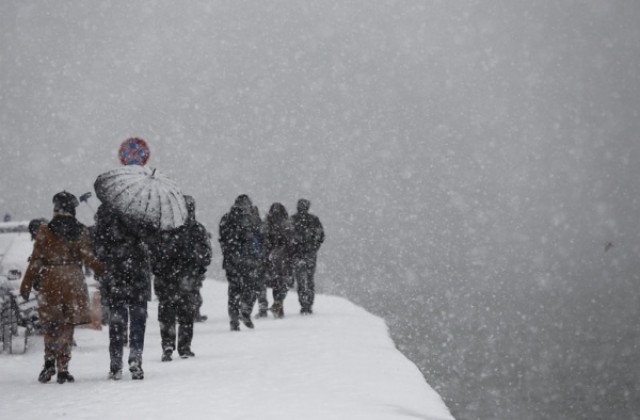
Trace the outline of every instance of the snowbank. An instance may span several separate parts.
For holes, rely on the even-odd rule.
[[[78,329],[70,371],[77,377],[74,384],[39,384],[36,379],[42,364],[42,337],[35,337],[25,355],[0,355],[0,409],[3,418],[38,419],[46,418],[105,419],[151,418],[155,420],[180,418],[199,419],[351,419],[453,419],[439,396],[424,380],[418,369],[395,348],[383,321],[344,299],[327,296],[318,296],[314,315],[305,317],[298,315],[299,306],[294,292],[285,301],[285,319],[257,319],[255,330],[229,331],[226,310],[226,283],[208,279],[203,290],[204,312],[210,316],[208,322],[196,324],[193,348],[196,358],[162,363],[156,301],[151,302],[144,361],[145,381],[132,381],[127,372],[120,382],[107,381],[108,365],[107,330]]]

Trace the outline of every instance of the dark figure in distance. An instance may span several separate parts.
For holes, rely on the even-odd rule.
[[[87,264],[98,274],[104,274],[104,267],[93,253],[88,229],[75,218],[75,210],[79,203],[73,194],[63,191],[53,196],[54,212],[53,219],[47,224],[42,222],[36,234],[34,247],[27,270],[20,287],[21,296],[28,301],[35,278],[41,275],[41,281],[38,299],[38,313],[44,332],[44,367],[38,378],[41,383],[49,382],[55,373],[57,363],[57,383],[74,382],[74,378],[68,370],[73,342],[75,325],[91,323],[88,291],[83,270],[83,264]]]
[[[293,228],[286,209],[281,203],[273,203],[270,208],[265,220],[264,239],[264,244],[267,255],[267,283],[273,290],[273,303],[271,310],[275,318],[284,318],[284,309],[283,305],[289,288],[293,286],[292,267],[292,254]]]
[[[252,209],[252,203],[247,195],[240,195],[236,199],[229,212],[222,217],[219,226],[219,240],[223,255],[223,266],[228,282],[228,311],[230,319],[230,327],[232,331],[239,331],[239,324],[240,320],[247,328],[255,328],[251,318],[251,312],[255,299],[259,272],[261,268],[260,231],[260,220]]]
[[[162,354],[162,361],[171,361],[173,353],[176,349],[176,324],[178,324],[177,339],[177,349],[180,357],[185,358],[196,356],[191,349],[193,334],[193,327],[198,305],[198,298],[206,270],[211,261],[211,246],[208,234],[203,225],[196,221],[195,214],[195,200],[190,196],[185,196],[188,213],[187,220],[184,225],[170,231],[160,232],[158,240],[152,245],[152,265],[154,276],[154,289],[159,301],[158,308],[158,319],[160,326]]]
[[[32,241],[35,241],[38,231],[43,224],[47,224],[48,220],[41,218],[33,219],[28,223],[28,228]],[[41,284],[42,276],[44,270],[43,266],[35,275],[33,281],[32,288],[37,292],[39,292]],[[31,261],[31,256],[29,256],[28,261]]]
[[[107,204],[101,204],[95,216],[96,221],[94,229],[94,245],[97,255],[107,268],[108,275],[96,277],[101,285],[103,305],[108,305],[109,319],[109,342],[110,364],[109,379],[121,380],[123,364],[123,349],[128,326],[129,350],[128,365],[133,379],[140,380],[145,378],[142,366],[148,302],[151,298],[151,284],[150,253],[146,242],[152,233],[146,228],[132,224],[127,221]]]
[[[297,204],[297,213],[291,217],[294,233],[293,260],[293,273],[294,279],[297,284],[298,296],[302,315],[311,314],[315,295],[315,287],[314,276],[316,267],[317,253],[325,237],[323,227],[318,217],[309,213],[310,201],[305,199],[300,199]]]

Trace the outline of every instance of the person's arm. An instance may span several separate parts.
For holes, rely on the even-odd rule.
[[[43,266],[43,252],[46,247],[44,243],[46,241],[43,229],[47,227],[41,227],[36,236],[35,242],[31,257],[30,257],[28,266],[20,286],[20,294],[24,300],[28,300],[31,292],[36,275],[39,273]]]
[[[93,248],[90,236],[89,235],[88,230],[85,230],[81,237],[80,252],[83,263],[88,266],[93,270],[95,274],[99,276],[103,275],[105,271],[105,267],[103,263],[97,258],[93,251]]]

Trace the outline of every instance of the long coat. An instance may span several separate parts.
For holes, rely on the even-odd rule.
[[[38,231],[29,265],[21,284],[20,292],[23,297],[29,297],[36,275],[41,274],[41,283],[38,298],[38,308],[40,320],[44,322],[57,322],[77,325],[91,322],[89,299],[82,263],[87,265],[98,274],[103,274],[104,266],[95,256],[93,252],[88,229],[78,223],[81,228],[79,236],[76,240],[69,240],[55,234],[49,225],[42,225]]]
[[[142,227],[129,223],[112,208],[107,205],[103,204],[97,209],[94,231],[93,245],[96,255],[105,266],[108,272],[107,276],[99,276],[101,287],[102,296],[105,302],[112,304],[132,303],[140,304],[151,299],[151,274],[149,244],[150,233]]]
[[[260,247],[261,240],[260,233],[260,220],[258,216],[252,214],[249,209],[244,209],[237,206],[233,206],[230,211],[223,216],[219,225],[219,241],[221,246],[223,257],[223,269],[233,272],[241,273],[245,275],[255,270],[259,265],[262,258]]]
[[[294,229],[293,226],[284,206],[279,203],[274,203],[271,207],[266,219],[264,229],[264,243],[266,252],[268,257],[267,282],[269,286],[273,287],[273,282],[284,281],[291,282]]]

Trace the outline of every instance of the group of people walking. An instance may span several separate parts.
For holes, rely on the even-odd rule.
[[[284,317],[284,301],[290,288],[297,284],[298,298],[303,316],[311,314],[315,295],[314,277],[317,253],[324,240],[324,233],[322,225],[318,217],[309,213],[310,203],[308,199],[300,199],[297,204],[297,213],[290,217],[284,205],[276,202],[271,205],[265,219],[261,219],[258,209],[247,195],[238,195],[229,212],[222,217],[219,226],[219,240],[223,255],[223,265],[228,282],[228,309],[231,331],[239,331],[241,321],[247,328],[255,328],[250,316],[254,306],[258,301],[258,317],[267,317],[269,309],[276,318]],[[267,293],[267,286],[273,289],[273,305],[269,307]]]
[[[38,291],[38,310],[44,333],[44,367],[37,379],[43,383],[49,382],[57,372],[57,383],[74,382],[69,370],[75,326],[91,322],[89,298],[83,267],[91,267],[99,283],[103,304],[108,310],[110,368],[108,377],[116,381],[122,378],[125,345],[129,345],[128,368],[134,381],[144,379],[142,364],[148,305],[154,291],[158,299],[158,314],[163,362],[170,362],[176,349],[181,359],[195,356],[191,348],[194,321],[202,317],[200,310],[202,303],[200,290],[212,257],[210,236],[203,225],[196,220],[194,197],[184,196],[189,217],[183,225],[173,229],[161,231],[130,223],[123,215],[104,202],[96,211],[94,227],[88,228],[76,220],[75,213],[79,201],[73,194],[63,191],[53,196],[54,213],[51,222],[41,219],[29,225],[34,241],[33,251],[19,291],[27,301],[33,288]],[[220,221],[219,237],[228,284],[228,309],[231,331],[239,331],[241,321],[247,328],[255,328],[251,318],[254,305],[258,302],[258,317],[267,317],[269,309],[276,318],[284,317],[284,301],[290,288],[296,283],[301,314],[311,314],[315,296],[314,275],[318,249],[324,240],[324,231],[318,217],[309,213],[310,202],[304,198],[298,201],[296,214],[290,217],[281,202],[272,204],[264,221],[247,195],[240,195]],[[268,307],[267,287],[273,288],[273,305]]]

